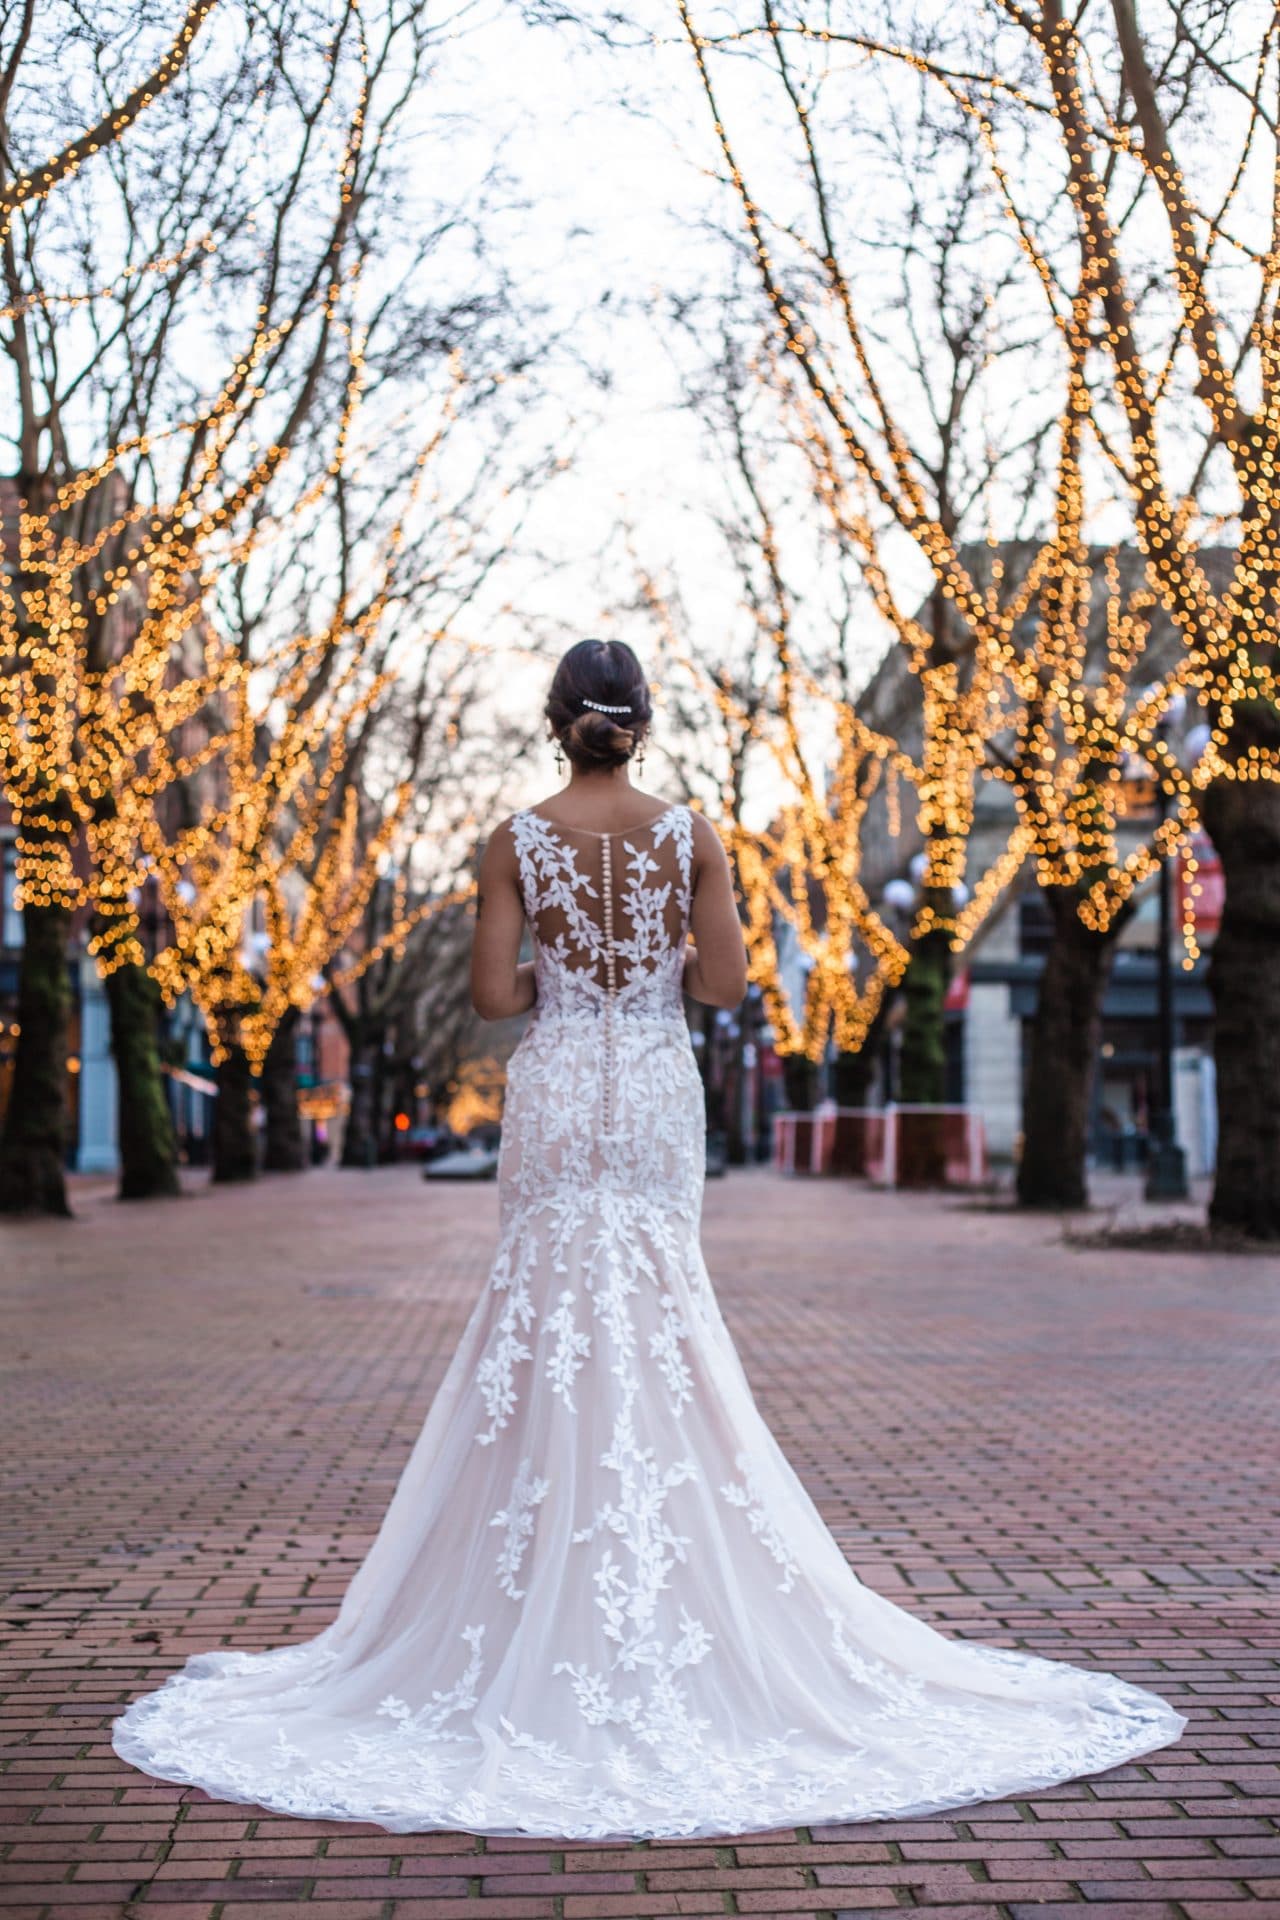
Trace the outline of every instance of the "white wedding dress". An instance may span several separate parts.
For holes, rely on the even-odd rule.
[[[703,1094],[683,1010],[681,979],[691,899],[692,826],[688,809],[674,805],[645,828],[609,836],[564,829],[528,809],[510,820],[536,952],[537,1010],[510,1063],[500,1165],[501,1230],[496,1257],[378,1534],[332,1625],[311,1641],[269,1653],[206,1652],[115,1721],[115,1751],[148,1774],[294,1815],[371,1822],[393,1831],[453,1830],[562,1839],[712,1835],[924,1813],[1029,1791],[1129,1762],[1176,1739],[1186,1720],[1161,1698],[1107,1674],[946,1638],[859,1583],[760,1415],[711,1288],[698,1241],[705,1137]]]

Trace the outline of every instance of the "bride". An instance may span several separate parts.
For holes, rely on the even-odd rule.
[[[1131,1761],[1178,1738],[1186,1720],[1162,1699],[1108,1674],[946,1638],[859,1583],[758,1411],[711,1287],[698,1240],[706,1119],[682,996],[732,1007],[746,990],[745,958],[727,859],[710,823],[684,805],[666,805],[631,785],[627,770],[652,718],[643,671],[626,645],[585,640],[568,651],[555,673],[545,712],[572,774],[562,791],[502,823],[483,854],[472,968],[473,1003],[488,1018],[534,1014],[510,1062],[500,1160],[500,1234],[495,1259],[377,1536],[332,1625],[311,1641],[260,1654],[206,1652],[115,1721],[116,1752],[149,1774],[298,1816],[372,1822],[395,1832],[441,1829],[571,1839],[711,1835],[917,1814],[1024,1793]],[[535,957],[518,959],[527,924]]]

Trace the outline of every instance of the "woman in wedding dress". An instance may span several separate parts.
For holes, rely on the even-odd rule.
[[[684,805],[665,805],[630,784],[628,766],[651,721],[650,697],[636,657],[618,642],[581,641],[560,662],[546,707],[552,732],[573,770],[564,790],[502,823],[483,854],[472,992],[482,1016],[533,1015],[509,1065],[499,1173],[500,1235],[493,1264],[377,1536],[332,1625],[311,1641],[268,1653],[206,1652],[114,1723],[116,1752],[149,1774],[297,1816],[367,1821],[398,1833],[445,1829],[569,1839],[712,1835],[918,1814],[1031,1791],[1130,1761],[1176,1740],[1186,1720],[1160,1697],[1111,1676],[1020,1653],[949,1640],[859,1583],[760,1415],[713,1293],[699,1244],[706,1120],[682,996],[731,1007],[745,992],[745,956],[727,860],[711,825]],[[535,957],[518,960],[526,924]]]

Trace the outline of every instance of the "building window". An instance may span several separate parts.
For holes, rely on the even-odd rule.
[[[1019,953],[1024,957],[1047,953],[1052,943],[1055,929],[1052,915],[1039,889],[1035,891],[1022,896],[1018,905]]]
[[[7,838],[0,842],[0,948],[12,950],[21,948],[23,941],[23,926],[22,915],[16,903],[17,883],[17,848],[14,840]]]

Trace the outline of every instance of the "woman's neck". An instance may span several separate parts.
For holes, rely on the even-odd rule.
[[[612,796],[628,791],[635,791],[627,765],[616,768],[604,769],[584,769],[571,767],[570,777],[563,791],[589,795]]]

